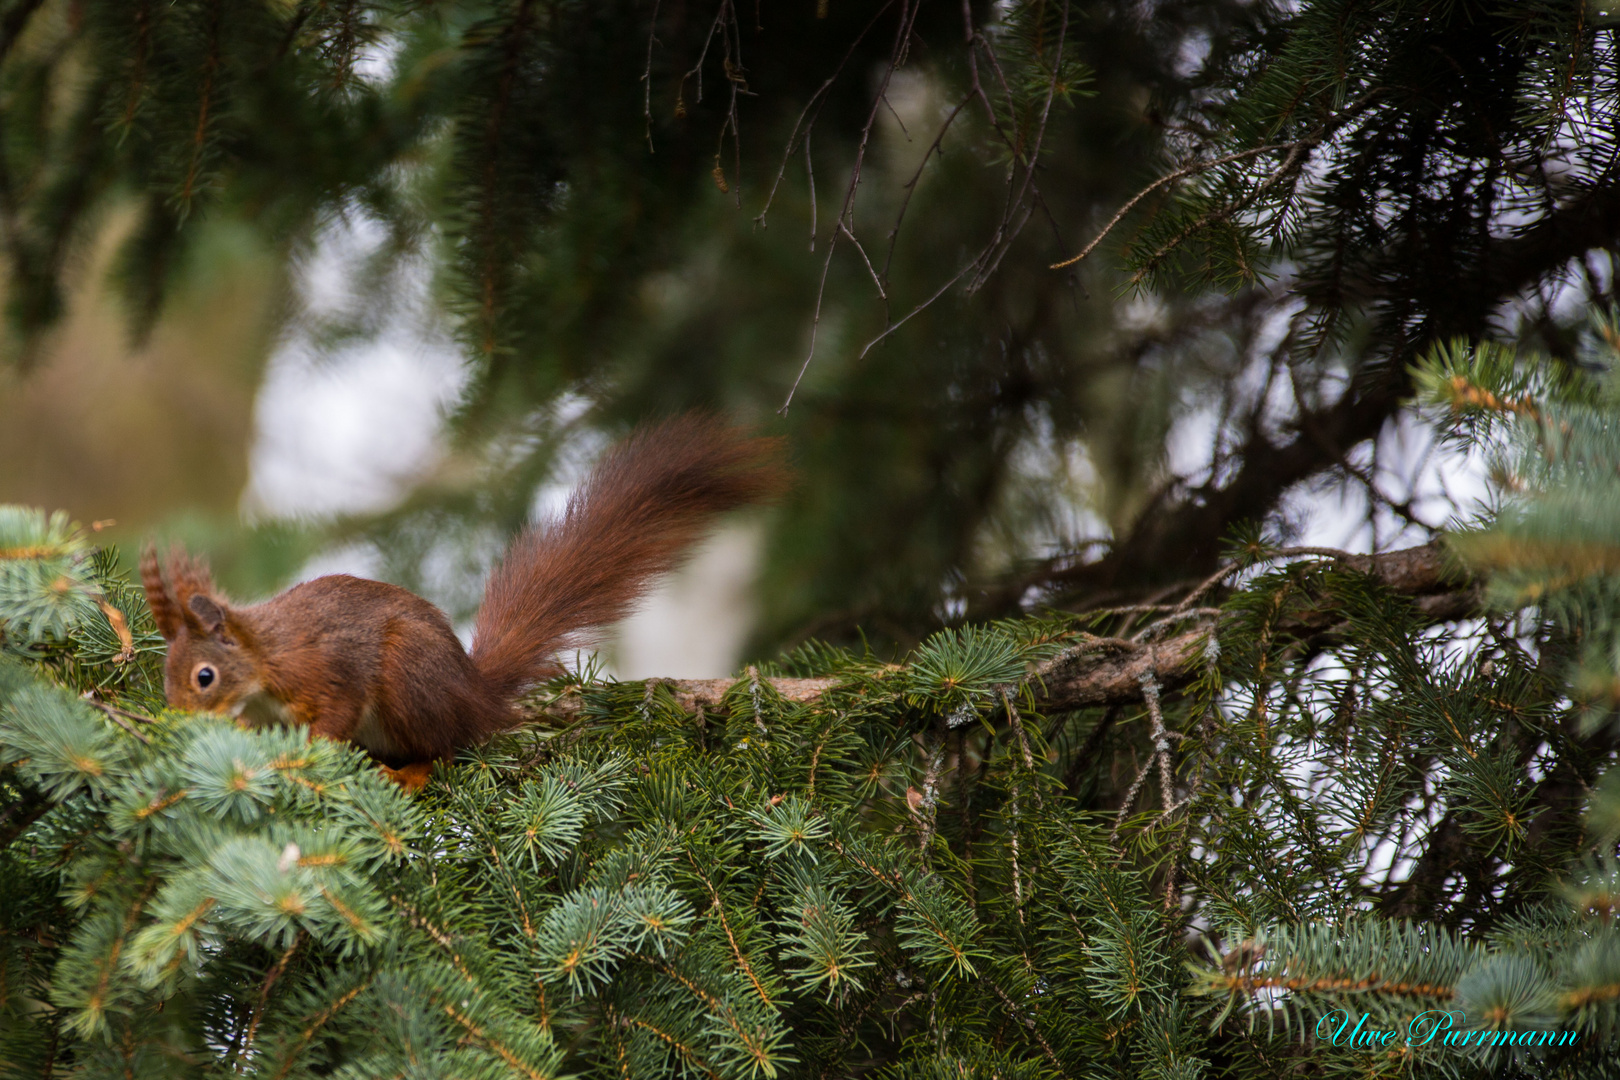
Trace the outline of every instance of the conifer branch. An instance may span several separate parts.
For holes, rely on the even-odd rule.
[[[789,135],[780,165],[761,212],[754,220],[763,228],[767,225],[766,218],[789,161],[799,143],[799,132],[803,130],[806,144],[823,100],[867,34],[895,1],[886,0],[874,12],[871,18],[854,38],[831,74],[811,96],[801,111]],[[812,214],[814,211],[813,186],[812,181]],[[806,117],[810,117],[810,125],[805,124]]]
[[[941,146],[943,139],[962,110],[973,100],[972,92],[964,96],[940,124],[933,141],[924,153],[916,169],[910,178],[903,186],[904,194],[888,235],[889,242],[881,277],[884,282],[888,280],[901,227],[912,199],[917,189],[924,169],[935,156],[942,153]]]
[[[212,112],[215,106],[216,81],[222,61],[220,38],[222,32],[223,0],[210,0],[206,45],[195,127],[192,135],[188,166],[178,194],[181,214],[189,213],[195,194],[195,188],[207,146]]]
[[[1207,618],[1201,626],[1152,642],[1093,638],[1035,667],[1026,681],[1038,707],[1047,712],[1143,701],[1144,679],[1156,676],[1161,692],[1181,688],[1200,676],[1210,631]],[[1423,617],[1435,623],[1467,617],[1479,604],[1478,583],[1454,574],[1438,541],[1419,546],[1375,555],[1357,555],[1325,549],[1282,549],[1281,555],[1322,554],[1370,576],[1392,591],[1412,598]],[[647,681],[667,689],[685,713],[723,710],[725,696],[743,680],[723,679],[666,679]],[[547,700],[531,699],[523,708],[526,720],[548,724],[568,724],[583,716],[584,700],[572,686]],[[845,684],[839,678],[763,677],[759,680],[790,704],[812,704]],[[1332,629],[1333,614],[1324,612],[1295,618],[1280,629],[1293,634],[1321,633]],[[1225,568],[1219,578],[1234,572]]]
[[[251,1056],[252,1047],[273,987],[288,965],[294,955],[307,938],[307,934],[301,930],[291,945],[286,948],[267,974],[262,985],[245,1035],[236,1056],[235,1071],[239,1074],[243,1072]]]
[[[1160,187],[1174,183],[1184,177],[1279,150],[1293,151],[1300,143],[1266,144],[1265,145],[1225,155],[1206,161],[1195,161],[1163,175],[1148,184],[1122,205],[1100,231],[1078,254],[1048,266],[1051,270],[1065,269],[1082,261],[1102,242],[1137,204]]]
[[[711,881],[693,861],[693,869],[712,897],[712,907],[724,932],[734,958],[740,970],[745,974],[761,1002],[769,1007],[773,1001],[758,977],[738,942],[726,917],[722,900]]]
[[[329,1005],[310,1018],[308,1026],[304,1028],[291,1050],[285,1054],[273,1080],[283,1080],[294,1066],[303,1050],[333,1017],[369,988],[374,980],[369,976],[348,989]]]
[[[441,1006],[445,1014],[482,1045],[499,1057],[511,1071],[529,1080],[554,1080],[547,1074],[533,1069],[506,1044],[490,1035],[486,1029],[454,1004],[447,1002]]]
[[[1442,984],[1388,982],[1376,976],[1353,978],[1343,975],[1331,975],[1307,979],[1299,976],[1275,977],[1240,973],[1212,976],[1209,986],[1254,997],[1266,991],[1283,990],[1298,993],[1384,995],[1401,998],[1417,998],[1449,1000],[1456,996],[1456,987]]]
[[[674,1050],[686,1066],[700,1069],[711,1080],[721,1080],[720,1076],[696,1052],[673,1035],[665,1031],[654,1024],[638,1017],[625,1015],[624,1022],[644,1030],[663,1041]]]

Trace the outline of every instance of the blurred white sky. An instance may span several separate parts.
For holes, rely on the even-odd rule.
[[[331,223],[298,271],[300,301],[313,320],[348,320],[378,329],[348,346],[321,347],[308,329],[294,328],[273,353],[255,403],[255,434],[243,511],[250,517],[318,516],[383,509],[398,499],[412,478],[434,464],[441,450],[439,435],[445,410],[455,403],[464,381],[463,364],[451,340],[418,313],[429,309],[426,271],[408,266],[390,283],[388,311],[363,311],[365,300],[351,283],[366,271],[367,261],[388,238],[380,224],[360,215]]]
[[[288,342],[273,355],[255,404],[255,433],[244,510],[253,516],[315,516],[385,509],[400,497],[413,479],[436,462],[444,409],[454,401],[463,383],[459,356],[443,346],[388,337],[329,357],[317,355],[303,342]]]

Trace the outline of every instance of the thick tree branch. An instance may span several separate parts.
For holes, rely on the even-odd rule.
[[[1088,641],[1040,665],[1028,678],[1039,708],[1051,712],[1142,700],[1144,679],[1151,675],[1165,692],[1184,686],[1199,676],[1210,628],[1206,624],[1158,641]],[[1441,544],[1434,543],[1373,556],[1352,556],[1343,561],[1349,568],[1371,574],[1388,588],[1412,598],[1426,617],[1439,622],[1470,615],[1478,606],[1477,584],[1451,576]],[[691,713],[722,710],[724,697],[741,679],[649,680],[667,687],[684,710]],[[762,679],[785,700],[800,704],[812,702],[842,685],[837,678],[783,678]],[[532,703],[526,710],[526,719],[543,724],[567,723],[581,718],[584,702],[580,695],[571,691],[551,700]],[[1282,628],[1301,635],[1331,631],[1330,617],[1324,614],[1318,623],[1308,614]]]
[[[1092,595],[1124,589],[1133,595],[1170,580],[1207,574],[1218,564],[1221,539],[1239,522],[1264,518],[1290,486],[1335,466],[1353,446],[1376,436],[1411,392],[1408,366],[1419,350],[1440,339],[1484,336],[1499,306],[1592,249],[1615,247],[1620,241],[1620,185],[1592,188],[1517,234],[1488,242],[1475,257],[1432,282],[1433,295],[1420,298],[1416,308],[1428,313],[1417,326],[1408,328],[1392,317],[1377,352],[1387,359],[1365,366],[1340,399],[1321,409],[1305,412],[1291,425],[1295,435],[1286,442],[1273,442],[1258,431],[1236,455],[1243,464],[1223,487],[1211,483],[1188,492],[1177,503],[1158,503],[1103,559],[1026,579],[1017,590],[988,592],[974,607],[976,616],[1004,614],[1030,584],[1045,584],[1067,595]],[[1377,311],[1385,302],[1375,295],[1365,301],[1366,308]],[[1404,257],[1393,251],[1388,260]]]

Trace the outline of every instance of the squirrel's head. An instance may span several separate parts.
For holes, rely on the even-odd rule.
[[[228,714],[236,712],[243,699],[258,689],[257,667],[248,651],[252,644],[248,628],[215,588],[208,567],[176,547],[161,568],[155,550],[149,546],[142,553],[140,568],[147,601],[158,628],[168,644],[164,690],[170,707]]]

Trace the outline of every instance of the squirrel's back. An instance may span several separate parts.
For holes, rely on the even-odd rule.
[[[751,437],[710,417],[688,414],[640,429],[607,453],[570,498],[561,519],[520,533],[490,577],[475,628],[470,657],[491,691],[507,698],[524,687],[560,672],[555,654],[565,647],[586,644],[590,632],[623,618],[660,575],[674,568],[715,515],[771,499],[787,486],[779,439]]]

